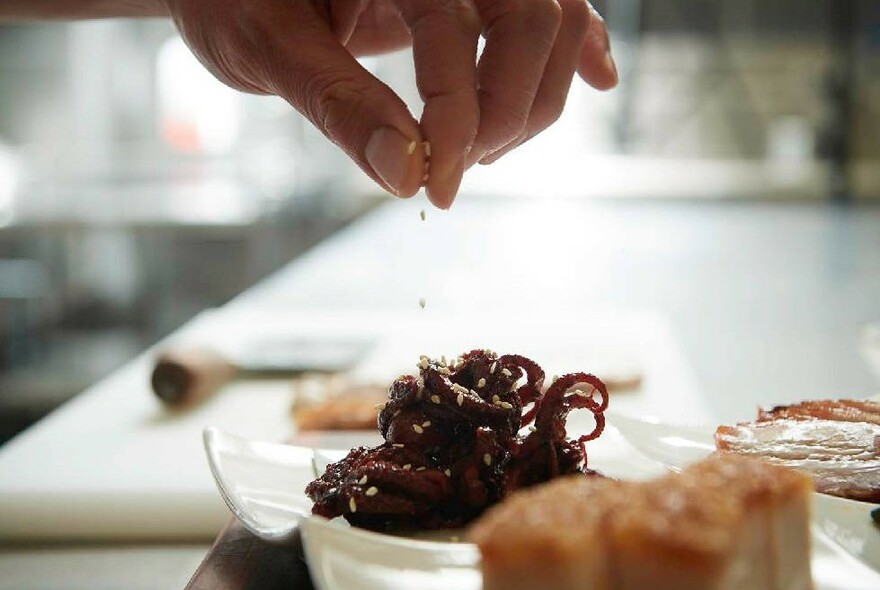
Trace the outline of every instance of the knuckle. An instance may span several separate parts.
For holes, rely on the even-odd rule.
[[[482,25],[480,16],[476,8],[471,0],[435,0],[428,3],[431,7],[417,19],[423,23],[431,20],[435,18],[451,19],[457,22],[468,36],[475,37],[479,35],[482,29]]]
[[[525,18],[536,27],[543,29],[556,30],[561,23],[563,14],[562,8],[557,0],[529,0],[521,3],[522,10]]]
[[[583,34],[587,29],[591,21],[591,12],[588,3],[584,0],[558,0],[563,13],[563,18],[572,20],[570,21],[575,24],[579,33]]]
[[[364,125],[365,118],[358,116],[363,112],[366,102],[366,91],[358,87],[357,83],[346,76],[331,72],[323,72],[319,75],[313,76],[307,83],[304,91],[307,115],[326,135],[335,141],[339,141],[343,137],[348,137]]]

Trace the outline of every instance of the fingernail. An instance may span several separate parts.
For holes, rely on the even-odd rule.
[[[391,127],[380,127],[373,132],[365,148],[365,158],[375,172],[388,186],[398,196],[409,172],[410,161],[418,142],[408,138],[396,129]]]
[[[610,51],[606,53],[604,61],[604,66],[613,73],[614,77],[615,84],[619,81],[618,74],[616,65]]]

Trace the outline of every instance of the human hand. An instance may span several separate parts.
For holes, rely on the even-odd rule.
[[[546,128],[560,115],[575,71],[597,89],[614,87],[617,76],[608,51],[608,37],[602,20],[584,0],[211,0],[164,0],[183,37],[200,61],[220,80],[241,91],[282,96],[349,155],[376,182],[399,197],[413,196],[424,183],[430,200],[441,209],[451,206],[465,169],[476,162],[489,163]],[[357,63],[355,56],[380,53],[412,45],[417,83],[425,106],[419,123],[396,94]],[[487,41],[477,64],[477,39],[482,32]]]

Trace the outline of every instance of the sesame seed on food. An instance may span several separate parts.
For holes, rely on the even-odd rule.
[[[464,397],[463,393],[459,392],[457,397],[456,400],[458,406],[462,406],[463,405]]]
[[[477,384],[478,389],[479,388],[481,388],[485,387],[486,383],[486,379],[484,378],[480,378]]]
[[[505,368],[501,370],[503,374],[508,377],[512,376],[512,372],[509,369]]]
[[[423,434],[424,430],[423,430],[422,426],[421,426],[417,424],[413,424],[412,427],[413,431],[417,433],[418,434]]]
[[[365,492],[365,495],[369,497],[375,496],[378,492],[378,488],[374,486],[370,486]]]
[[[490,367],[490,371],[489,369],[490,374],[494,374],[497,368],[497,360],[495,363],[494,361]]]
[[[365,475],[361,477],[361,478],[358,482],[358,484],[363,485],[367,483],[368,479],[367,475]]]
[[[488,466],[492,465],[492,458],[490,454],[486,452],[483,456],[483,462]]]
[[[412,466],[409,462],[408,464],[404,464],[402,467],[403,470],[410,470]]]
[[[432,403],[436,404],[440,404],[440,400],[439,396],[435,394],[436,395],[432,395],[430,399]]]
[[[352,497],[349,501],[349,506],[350,510],[352,513],[356,513],[357,509],[356,500]]]

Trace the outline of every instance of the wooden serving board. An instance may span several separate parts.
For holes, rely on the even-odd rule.
[[[224,527],[187,585],[185,590],[314,590],[298,536],[295,544],[277,545],[268,543],[251,534],[236,518],[231,518]]]

